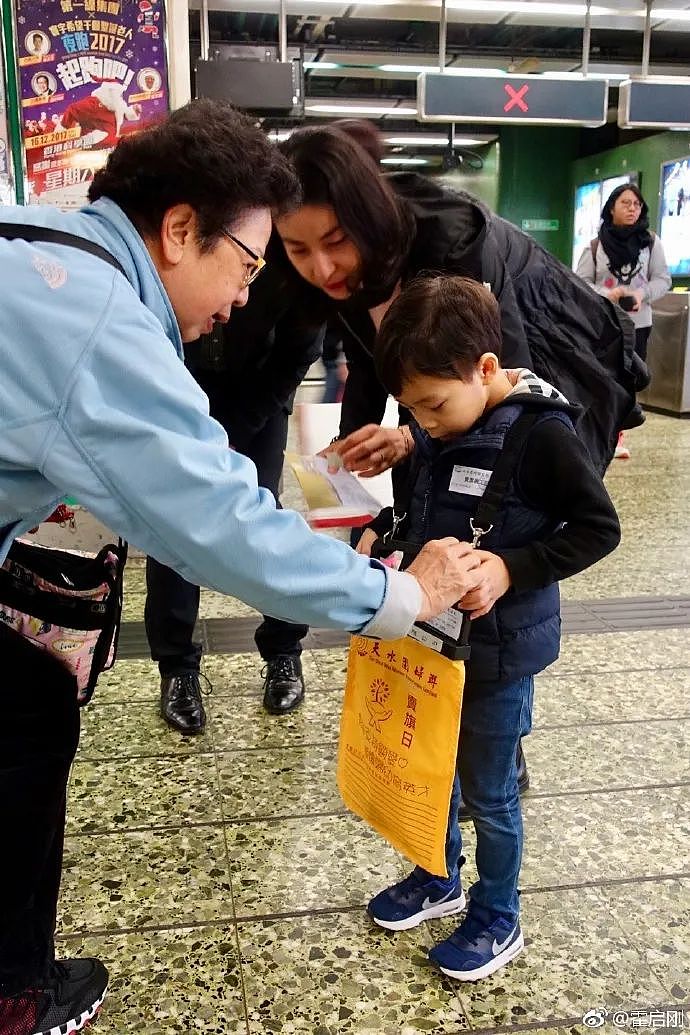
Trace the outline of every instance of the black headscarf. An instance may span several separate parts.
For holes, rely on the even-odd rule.
[[[621,284],[629,284],[640,269],[639,256],[642,250],[651,246],[652,238],[649,230],[648,207],[636,184],[622,184],[614,189],[605,203],[601,214],[602,222],[599,233],[599,238],[609,263],[609,268]],[[626,191],[632,191],[639,199],[642,205],[638,220],[631,226],[613,226],[612,210],[619,196]]]

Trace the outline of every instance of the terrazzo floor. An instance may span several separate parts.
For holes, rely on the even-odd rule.
[[[172,732],[157,715],[158,675],[150,661],[123,661],[102,678],[94,701],[84,712],[81,744],[70,782],[65,864],[58,925],[59,953],[98,955],[111,969],[111,991],[94,1032],[104,1035],[266,1035],[404,1035],[464,1032],[584,1033],[584,1014],[597,1009],[605,1033],[643,1028],[690,1033],[690,656],[687,627],[565,636],[562,657],[537,683],[533,732],[525,744],[532,785],[524,800],[525,852],[521,883],[526,951],[508,967],[476,985],[457,985],[427,964],[427,949],[453,930],[453,918],[394,935],[373,926],[363,908],[370,896],[408,871],[404,859],[343,807],[335,784],[334,767],[345,659],[343,648],[305,651],[306,702],[300,710],[284,718],[269,717],[261,708],[260,660],[253,653],[206,656],[203,668],[213,685],[206,736],[188,740]],[[562,587],[568,599],[690,594],[690,423],[652,415],[644,427],[628,435],[633,458],[613,463],[607,482],[621,515],[625,538],[615,555]],[[134,560],[127,572],[126,619],[141,621],[144,600],[143,565]],[[253,614],[244,604],[204,591],[201,616],[235,618]],[[286,477],[285,501],[297,505],[295,485]],[[472,858],[472,830],[462,828]],[[475,870],[470,861],[463,873],[470,884]]]

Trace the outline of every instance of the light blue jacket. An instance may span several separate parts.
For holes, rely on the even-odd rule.
[[[183,347],[173,309],[140,235],[118,206],[106,199],[67,215],[48,207],[0,208],[0,221],[53,227],[89,239],[105,247],[123,266],[127,278],[99,258],[63,245],[0,240],[0,562],[14,539],[45,518],[64,495],[72,495],[110,528],[190,581],[241,598],[261,612],[302,623],[364,631],[373,636],[392,637],[406,634],[420,607],[421,591],[412,576],[382,568],[330,537],[313,534],[298,513],[277,510],[270,492],[259,488],[254,464],[229,448],[225,431],[209,416],[208,401],[182,363]]]

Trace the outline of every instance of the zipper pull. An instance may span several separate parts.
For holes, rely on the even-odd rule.
[[[477,548],[479,545],[482,537],[490,532],[493,528],[493,524],[489,525],[489,527],[485,529],[476,526],[472,517],[470,520],[470,525],[473,535],[471,544],[472,548]]]
[[[405,519],[407,515],[405,513],[399,516],[394,513],[392,528],[384,534],[383,539],[386,542],[396,537],[396,533],[399,526]]]

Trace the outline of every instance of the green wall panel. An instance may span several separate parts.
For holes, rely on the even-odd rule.
[[[497,209],[499,185],[499,149],[497,143],[493,143],[487,147],[474,149],[483,157],[484,165],[481,170],[475,170],[465,166],[460,169],[447,172],[436,173],[435,177],[452,189],[466,191],[480,199],[494,211]]]
[[[500,128],[499,143],[499,185],[497,209],[500,215],[520,227],[523,220],[559,220],[559,231],[534,231],[530,235],[565,263],[570,262],[572,207],[571,167],[578,153],[579,129],[567,127],[549,127],[505,126]]]

